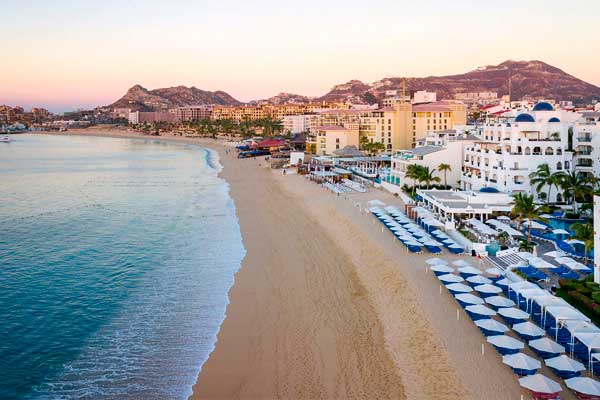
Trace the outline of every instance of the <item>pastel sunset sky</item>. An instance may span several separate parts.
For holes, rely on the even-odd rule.
[[[322,95],[334,85],[352,79],[370,82],[389,76],[420,76],[462,73],[483,65],[499,63],[508,59],[544,61],[600,87],[600,61],[598,25],[600,20],[600,1],[585,0],[469,1],[422,0],[320,1],[308,0],[291,2],[270,0],[240,1],[137,1],[2,0],[0,84],[0,104],[46,107],[55,112],[112,103],[136,82],[148,88],[184,85],[210,90],[224,90],[242,101],[269,97],[283,91],[308,95]]]

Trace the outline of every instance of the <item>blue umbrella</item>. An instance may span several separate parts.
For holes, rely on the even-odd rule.
[[[522,338],[527,341],[538,339],[545,335],[545,331],[536,325],[531,322],[527,321],[522,323],[514,324],[511,328]]]
[[[495,296],[502,292],[502,289],[494,285],[490,284],[484,284],[476,286],[474,288],[483,298],[488,297]]]
[[[436,265],[431,267],[430,266],[430,270],[434,272],[436,276],[442,275],[454,272],[455,269],[446,265]]]
[[[545,359],[557,357],[561,353],[565,352],[565,347],[561,345],[546,337],[541,338],[533,340],[528,343],[531,348],[541,357]]]
[[[511,367],[516,374],[521,376],[534,375],[541,366],[541,364],[538,360],[523,353],[519,352],[512,354],[503,356],[503,363]]]
[[[524,348],[524,344],[520,341],[516,339],[509,336],[503,335],[498,335],[494,336],[487,337],[487,341],[494,346],[494,347],[500,354],[505,355],[518,353],[522,349]]]
[[[500,308],[511,307],[515,306],[515,303],[511,300],[505,297],[501,296],[491,296],[485,298],[485,302],[490,305],[493,309],[497,310]]]
[[[473,286],[492,283],[493,282],[489,279],[480,275],[474,275],[467,278],[466,279],[472,287]]]
[[[545,360],[545,364],[558,376],[564,379],[567,379],[575,377],[580,376],[582,371],[586,369],[584,365],[580,362],[576,361],[565,355],[560,355],[560,356],[552,358]]]
[[[468,293],[473,291],[474,290],[470,287],[461,283],[453,283],[455,284],[450,284],[446,285],[446,288],[454,295],[462,293]]]
[[[498,314],[501,315],[504,320],[510,325],[517,324],[523,322],[529,318],[529,314],[517,308],[501,308],[498,310]]]
[[[454,274],[446,274],[444,275],[440,275],[439,274],[438,279],[445,284],[448,283],[448,284],[453,283],[459,283],[464,281],[464,279],[458,275]]]
[[[490,308],[484,305],[470,305],[465,308],[465,310],[470,317],[474,321],[481,319],[490,318],[488,317],[496,315],[496,312]]]
[[[481,319],[474,321],[475,325],[479,328],[484,335],[487,336],[501,335],[508,331],[509,329],[507,326],[497,321],[487,318],[489,319]]]
[[[484,300],[479,297],[469,293],[464,293],[455,295],[456,299],[463,308],[468,306],[471,305],[484,304]]]

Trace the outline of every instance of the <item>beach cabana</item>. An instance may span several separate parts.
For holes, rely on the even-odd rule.
[[[516,282],[513,282],[508,284],[508,288],[507,293],[509,298],[517,302],[518,302],[518,293],[527,289],[538,288],[540,287],[531,282],[525,281],[520,281]]]
[[[509,291],[508,290],[508,285],[512,282],[506,278],[502,278],[502,279],[496,281],[495,284],[495,285],[499,287],[505,292]]]
[[[525,376],[532,375],[536,374],[538,369],[541,368],[541,363],[536,359],[523,353],[519,352],[518,353],[506,355],[502,357],[502,362],[512,368],[514,373],[521,376]]]
[[[487,337],[487,341],[502,355],[514,354],[519,352],[524,346],[523,342],[509,336],[503,335],[497,335],[493,336]]]
[[[527,341],[535,340],[541,338],[545,335],[545,331],[530,321],[527,321],[512,325],[512,328],[521,338]]]
[[[481,305],[472,305],[465,307],[465,310],[472,320],[475,321],[481,319],[486,319],[497,314],[495,311],[488,307],[480,304]]]
[[[455,298],[461,306],[462,307],[464,308],[470,305],[473,305],[484,304],[484,300],[479,297],[469,293],[463,293],[455,295]]]
[[[565,347],[546,337],[541,337],[543,338],[533,340],[528,342],[529,346],[541,357],[545,359],[557,357],[561,354],[565,352]]]
[[[502,289],[494,285],[490,284],[483,284],[474,287],[474,290],[477,291],[480,296],[484,298],[488,297],[495,296],[502,292]]]
[[[497,310],[501,308],[514,307],[515,303],[511,300],[505,297],[496,295],[497,296],[491,296],[487,297],[484,299],[486,303],[490,305],[494,310]]]
[[[458,283],[462,282],[465,280],[463,278],[458,275],[454,274],[444,274],[446,275],[442,275],[438,276],[438,279],[445,284]]]
[[[520,378],[519,381],[520,386],[530,391],[534,399],[556,399],[562,390],[562,388],[559,383],[541,374],[536,374]]]
[[[592,366],[592,352],[600,350],[600,333],[575,333],[575,342],[576,344],[573,349],[575,354],[581,359],[587,362],[588,366]]]
[[[456,283],[452,284],[449,284],[445,286],[449,290],[452,295],[456,295],[462,293],[469,293],[473,291],[474,290],[470,287],[461,283]]]
[[[525,321],[529,318],[529,314],[515,307],[509,308],[500,308],[497,313],[510,325],[514,325]]]
[[[455,269],[446,265],[440,264],[432,266],[429,269],[434,272],[435,275],[437,276],[446,274],[451,273],[455,271]]]
[[[487,278],[480,275],[473,275],[466,278],[466,280],[471,286],[475,286],[485,284],[491,284],[492,282],[491,280]]]
[[[459,274],[465,278],[465,279],[471,276],[477,275],[481,275],[482,271],[469,265],[470,266],[464,266],[459,268],[458,270]]]
[[[483,334],[487,337],[489,336],[502,335],[510,329],[507,326],[499,322],[489,318],[485,319],[481,319],[474,321],[475,325],[480,329]]]
[[[427,260],[426,259],[426,264],[433,266],[434,265],[448,265],[448,263],[446,260],[436,257],[434,257]]]
[[[586,369],[584,365],[578,361],[574,360],[566,355],[560,355],[560,356],[548,359],[545,360],[545,364],[559,377],[565,379],[576,377],[581,375],[581,371],[583,371]]]
[[[568,320],[563,322],[558,335],[557,342],[564,345],[571,350],[575,342],[575,334],[580,333],[600,333],[600,329],[594,323],[590,322],[574,320]]]
[[[553,332],[553,336],[558,337],[558,330],[561,322],[568,320],[577,320],[589,322],[591,320],[579,311],[575,309],[571,306],[549,306],[545,308],[543,318],[544,321],[543,326],[550,331]]]
[[[600,399],[600,383],[592,378],[586,377],[576,377],[565,380],[566,386],[577,394],[578,398],[588,400],[596,400]]]

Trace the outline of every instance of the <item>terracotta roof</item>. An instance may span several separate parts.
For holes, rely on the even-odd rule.
[[[433,104],[422,104],[416,105],[412,108],[414,112],[430,112],[447,111],[451,111],[451,109],[444,105],[440,105],[431,103]]]
[[[373,110],[346,109],[327,109],[329,110],[318,111],[319,114],[324,114],[331,115],[340,114],[353,115],[360,114],[371,111]]]
[[[317,130],[346,130],[348,129],[342,126],[332,125],[324,125],[326,126],[321,126],[317,127]]]

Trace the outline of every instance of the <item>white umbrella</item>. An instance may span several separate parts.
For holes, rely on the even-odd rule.
[[[448,262],[442,259],[437,257],[433,257],[425,261],[427,265],[448,265]]]
[[[481,275],[482,273],[482,271],[469,265],[470,266],[465,266],[458,269],[459,273],[463,274],[476,275]]]
[[[565,347],[561,345],[546,337],[538,339],[529,341],[529,346],[539,351],[550,353],[562,353],[565,351]]]
[[[565,380],[567,387],[576,392],[584,395],[591,396],[600,396],[600,384],[599,382],[588,377],[576,377]]]
[[[505,272],[499,268],[495,267],[491,268],[487,268],[485,272],[490,275],[495,276],[504,276]]]
[[[435,265],[431,267],[430,268],[431,271],[439,273],[445,273],[443,274],[455,272],[454,271],[455,269],[446,265],[438,264],[440,265]]]
[[[525,319],[529,318],[529,314],[517,308],[500,308],[497,313],[504,317],[514,319]]]
[[[554,258],[561,257],[565,256],[566,254],[564,252],[556,250],[557,251],[551,251],[547,253],[543,254],[546,256]]]
[[[477,292],[481,293],[490,294],[497,294],[503,291],[502,290],[502,289],[494,285],[490,284],[482,284],[484,285],[475,286],[474,288]]]
[[[502,215],[495,218],[498,220],[503,221],[511,221],[511,218],[507,216]]]
[[[545,360],[545,364],[549,367],[559,371],[573,372],[582,371],[586,369],[582,363],[572,359],[566,355],[560,355],[560,356],[553,358]]]
[[[442,244],[434,240],[429,239],[426,241],[422,243],[426,246],[437,247],[443,246]]]
[[[476,321],[475,320],[475,325],[482,329],[488,330],[489,331],[505,333],[510,329],[507,326],[495,320],[491,319],[481,319]]]
[[[479,297],[469,293],[461,293],[463,294],[458,294],[454,297],[459,301],[468,304],[484,304],[484,300]]]
[[[446,287],[449,291],[461,293],[468,293],[473,291],[474,290],[470,287],[461,283],[452,283],[454,284],[450,284],[446,285]]]
[[[504,335],[498,335],[496,336],[491,336],[487,338],[487,342],[497,347],[508,349],[524,349],[524,343],[512,337]]]
[[[501,296],[492,296],[487,298],[486,297],[485,302],[495,307],[511,307],[515,306],[515,303],[511,300],[505,297]]]
[[[579,244],[583,245],[586,244],[582,241],[577,239],[571,239],[566,241],[567,243],[572,245],[575,244]]]
[[[546,229],[546,226],[542,224],[535,221],[527,221],[523,223],[523,226],[530,227],[533,229]]]
[[[496,312],[490,308],[484,305],[479,304],[477,305],[471,305],[466,307],[465,310],[471,313],[481,315],[488,316],[492,316],[496,315]]]
[[[439,280],[445,283],[457,283],[462,282],[465,280],[463,278],[458,275],[454,274],[447,274],[438,276]]]
[[[466,280],[471,284],[477,285],[486,284],[491,284],[492,282],[491,280],[487,278],[480,275],[475,275],[468,277]]]
[[[515,369],[530,370],[536,370],[541,368],[541,363],[536,359],[523,353],[519,352],[514,354],[502,356],[503,363]]]
[[[519,384],[523,387],[537,393],[541,393],[548,394],[557,393],[563,390],[560,384],[549,378],[543,375],[539,374],[529,376],[525,377],[519,379]]]
[[[457,260],[451,263],[454,265],[460,267],[470,267],[471,265],[470,263],[464,260],[460,259],[461,260]]]
[[[523,335],[532,337],[543,336],[545,333],[545,331],[536,325],[531,322],[527,321],[513,325],[513,330],[518,333]]]
[[[571,233],[563,229],[554,229],[552,232],[555,234],[569,234]]]
[[[541,214],[540,217],[544,219],[549,219],[553,218],[553,216],[548,214]]]

